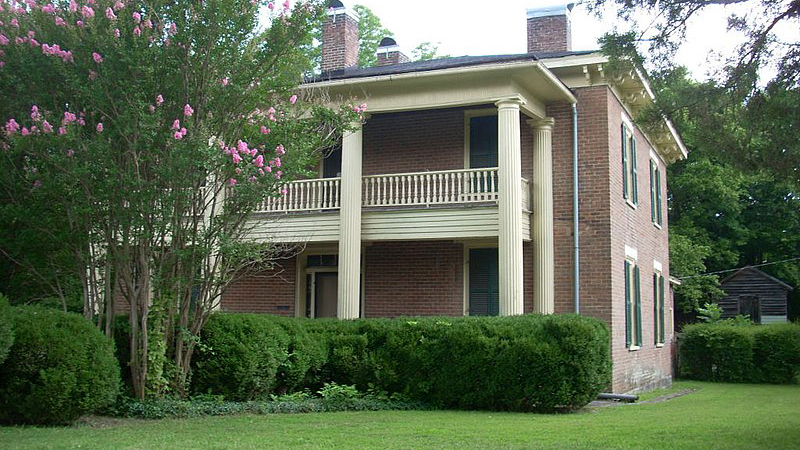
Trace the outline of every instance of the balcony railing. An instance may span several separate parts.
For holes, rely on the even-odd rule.
[[[482,168],[441,171],[372,175],[362,177],[362,206],[367,207],[420,206],[462,204],[493,203],[498,202],[498,168]],[[259,212],[281,212],[334,210],[340,208],[340,177],[295,181],[285,185],[287,191],[284,196],[266,198],[258,209]],[[530,211],[529,182],[522,178],[522,209]]]

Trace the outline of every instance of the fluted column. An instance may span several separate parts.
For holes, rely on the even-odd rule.
[[[362,172],[362,130],[360,124],[357,129],[344,135],[342,145],[340,220],[338,267],[338,288],[337,317],[341,319],[359,318],[361,241]]]
[[[498,241],[499,265],[499,313],[502,316],[523,314],[523,267],[522,244],[521,168],[520,119],[520,101],[516,99],[504,99],[496,103],[498,110],[498,179],[499,207],[499,237]]]
[[[542,314],[554,314],[554,289],[553,202],[552,159],[552,133],[554,122],[553,117],[527,121],[533,129],[533,179],[531,183],[532,187],[532,236],[533,248],[534,312]]]

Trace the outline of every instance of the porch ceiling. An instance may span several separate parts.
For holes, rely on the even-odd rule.
[[[319,91],[320,95],[327,97],[333,105],[356,99],[367,103],[369,112],[376,113],[454,107],[493,103],[504,98],[514,97],[522,100],[521,110],[530,117],[545,117],[545,104],[551,102],[573,103],[575,99],[570,91],[551,73],[538,62],[529,60],[419,72],[325,81],[306,84],[301,88],[312,92]]]

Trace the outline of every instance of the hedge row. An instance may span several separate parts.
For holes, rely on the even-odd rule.
[[[686,325],[679,339],[679,364],[681,376],[693,379],[711,381],[785,384],[800,382],[800,324],[783,324],[739,326],[724,322],[721,323]]]
[[[113,352],[113,343],[92,324],[79,315],[46,308],[29,306],[19,306],[5,310],[10,316],[14,339],[6,359],[0,366],[0,423],[58,424],[71,422],[80,416],[97,410],[114,402],[119,390],[119,375],[120,369]]]
[[[226,399],[249,400],[328,382],[354,384],[362,390],[373,389],[402,394],[410,399],[448,408],[536,411],[568,410],[583,406],[594,398],[610,381],[609,335],[605,325],[593,319],[575,316],[525,316],[498,318],[455,318],[377,319],[351,321],[286,319],[261,315],[239,314],[215,314],[205,328],[194,364],[192,387],[195,393],[223,394]]]

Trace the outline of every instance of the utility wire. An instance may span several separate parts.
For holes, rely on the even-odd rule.
[[[800,260],[800,256],[795,257],[778,261],[764,263],[760,264],[743,266],[737,268],[717,271],[700,274],[691,276],[681,277],[681,279],[686,279],[699,277],[707,275],[726,273],[740,270],[744,268],[751,267],[760,267]]]

